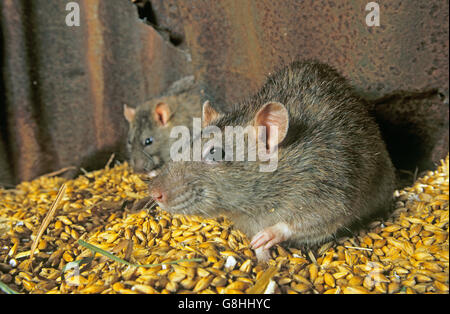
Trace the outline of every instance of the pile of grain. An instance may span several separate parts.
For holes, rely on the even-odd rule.
[[[395,192],[396,208],[387,221],[373,221],[368,229],[352,237],[330,242],[313,251],[277,246],[273,249],[269,272],[266,265],[258,264],[247,238],[225,218],[207,219],[192,216],[172,215],[148,206],[146,184],[124,164],[85,174],[73,180],[54,177],[43,177],[19,185],[13,190],[0,189],[0,281],[16,291],[26,293],[234,293],[257,292],[292,293],[448,293],[448,270],[449,256],[448,237],[449,161],[448,157],[435,172],[430,172],[411,187]],[[31,245],[63,182],[66,190],[54,216],[40,239],[32,261],[29,260]],[[199,262],[185,261],[148,268],[131,266],[113,260],[97,253],[94,258],[92,252],[78,243],[79,238],[133,264],[156,264],[184,259],[201,258]],[[77,267],[62,271],[69,262],[81,261]]]

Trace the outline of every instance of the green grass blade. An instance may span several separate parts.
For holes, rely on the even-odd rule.
[[[0,290],[1,290],[7,294],[19,294],[18,292],[14,290],[4,283],[0,281]]]
[[[174,261],[165,262],[157,264],[150,264],[144,265],[134,264],[120,258],[104,250],[86,242],[83,240],[79,239],[78,244],[94,252],[98,253],[107,257],[113,260],[123,264],[135,267],[141,267],[148,268],[160,266],[167,264],[176,264],[182,262],[199,262],[204,261],[200,258],[188,259],[182,259]]]

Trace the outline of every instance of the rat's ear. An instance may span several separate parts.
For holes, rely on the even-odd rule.
[[[136,109],[133,108],[128,106],[129,105],[124,104],[124,116],[125,118],[128,122],[129,123],[133,122],[136,114]]]
[[[213,121],[219,117],[220,117],[221,114],[211,106],[209,100],[208,100],[203,103],[202,112],[202,127],[204,127],[208,125]]]
[[[166,126],[171,116],[169,105],[165,103],[158,103],[155,108],[154,110],[153,117],[157,123],[161,126]]]
[[[272,152],[276,146],[280,144],[284,139],[287,133],[289,125],[289,115],[287,110],[283,104],[276,102],[268,102],[256,113],[254,121],[254,127],[263,126],[266,128],[266,147],[269,152]]]

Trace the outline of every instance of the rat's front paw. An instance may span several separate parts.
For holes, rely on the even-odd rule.
[[[265,229],[256,234],[252,239],[251,244],[252,248],[256,250],[260,248],[264,250],[268,249],[275,244],[281,242],[282,240],[277,237],[277,235],[271,226],[270,228]]]
[[[251,243],[250,243],[253,249],[257,249],[261,247],[263,250],[267,250],[274,245],[284,241],[288,239],[292,234],[291,228],[285,223],[278,223],[261,231],[255,235],[252,239]]]

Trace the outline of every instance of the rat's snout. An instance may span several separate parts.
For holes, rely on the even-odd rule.
[[[168,163],[159,172],[157,176],[149,180],[149,194],[162,210],[173,213],[192,213],[192,208],[197,205],[201,198],[202,188],[197,188],[197,185],[193,184],[193,180],[186,178],[185,173],[186,165],[179,163]]]
[[[150,195],[155,201],[159,203],[159,204],[164,203],[167,201],[167,193],[160,188],[151,188],[150,191]]]
[[[145,172],[149,172],[153,170],[157,167],[157,163],[155,163],[155,160],[159,161],[159,159],[155,157],[156,158],[149,158],[152,156],[148,155],[147,156],[149,157],[141,157],[143,156],[133,157],[131,160],[131,165],[136,172],[141,173]]]
[[[137,158],[132,158],[131,160],[131,164],[133,168],[136,172],[144,172],[145,170],[145,160]]]

